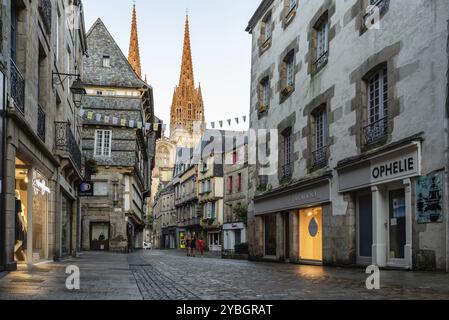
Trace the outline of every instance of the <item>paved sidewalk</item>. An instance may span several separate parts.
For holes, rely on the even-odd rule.
[[[183,251],[175,250],[157,251],[153,250],[126,255],[120,254],[90,252],[82,253],[79,258],[53,263],[39,265],[31,270],[21,269],[0,279],[0,299],[109,300],[196,300],[201,299],[212,300],[319,299],[444,299],[449,300],[449,275],[441,273],[420,273],[400,271],[381,271],[381,290],[370,291],[365,288],[366,275],[362,269],[347,269],[229,260],[221,260],[217,254],[208,254],[204,257],[186,257]],[[69,291],[65,288],[66,270],[67,265],[77,265],[81,270],[81,290]]]

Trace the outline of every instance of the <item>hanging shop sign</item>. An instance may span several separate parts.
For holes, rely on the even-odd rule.
[[[421,177],[417,180],[416,191],[416,216],[418,224],[437,223],[443,223],[443,175],[442,171],[437,173],[433,173],[429,175]]]
[[[84,181],[80,184],[79,189],[79,196],[82,197],[93,196],[94,190],[94,186],[93,182],[89,181]]]

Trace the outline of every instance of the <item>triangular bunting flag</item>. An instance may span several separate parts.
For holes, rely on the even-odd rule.
[[[137,127],[138,129],[142,129],[142,122],[137,122]]]
[[[158,131],[159,127],[159,123],[154,123],[153,126],[153,131]]]
[[[246,123],[247,117],[248,116],[243,116],[243,122]]]
[[[117,117],[113,117],[112,119],[112,123],[113,125],[117,125],[118,123],[118,118]]]
[[[84,109],[80,109],[79,114],[80,117],[83,117],[85,113],[85,110]]]
[[[212,122],[211,125],[212,129],[215,129],[215,122]]]
[[[130,128],[134,128],[134,120],[130,120],[129,122],[129,126]]]
[[[235,118],[236,123],[239,124],[239,118]]]
[[[126,126],[126,119],[121,119],[121,124],[120,122],[121,126]]]
[[[219,121],[219,125],[221,129],[223,126],[223,121]]]
[[[149,131],[151,128],[151,124],[150,123],[146,123],[145,126],[146,131]]]
[[[105,116],[104,118],[104,122],[108,124],[110,123],[110,117],[109,116]]]
[[[229,126],[231,126],[231,124],[232,120],[230,119],[227,120]]]
[[[95,120],[98,122],[102,121],[101,120],[101,114],[96,114],[96,116]]]
[[[88,112],[87,117],[88,120],[92,120],[93,116],[93,112]]]

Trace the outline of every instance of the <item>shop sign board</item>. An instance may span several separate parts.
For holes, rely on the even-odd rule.
[[[421,171],[420,156],[420,148],[414,144],[413,146],[375,157],[362,163],[348,167],[339,171],[339,192],[346,192],[360,189],[387,183],[394,181],[404,180],[412,177],[419,176]]]

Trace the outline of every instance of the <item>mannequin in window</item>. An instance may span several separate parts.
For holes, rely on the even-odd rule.
[[[27,219],[25,213],[25,208],[21,200],[20,193],[17,189],[15,192],[15,234],[16,242],[14,250],[15,257],[17,261],[26,261],[27,237],[27,230],[28,224]]]

